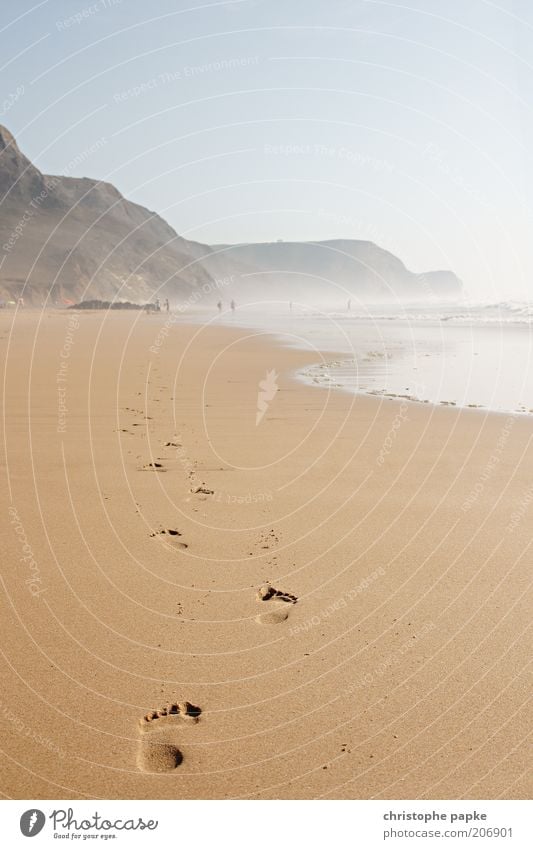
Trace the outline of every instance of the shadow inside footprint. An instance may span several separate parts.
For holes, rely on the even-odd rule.
[[[262,603],[274,601],[278,603],[272,605],[272,609],[255,617],[255,621],[261,624],[279,624],[288,619],[289,611],[287,604],[295,604],[298,600],[296,596],[292,594],[278,590],[269,585],[264,585],[259,590],[257,594],[257,600]]]
[[[194,494],[214,495],[214,491],[208,488],[204,485],[202,485],[191,489],[190,491]]]
[[[139,741],[137,757],[138,768],[143,772],[154,773],[172,772],[183,762],[183,755],[174,738],[179,722],[197,723],[202,709],[187,702],[169,704],[160,710],[148,712],[139,723],[140,731],[144,738]]]
[[[168,535],[172,537],[179,537],[183,535],[176,529],[169,528],[165,528],[160,530],[152,532],[150,535],[152,538],[161,535]]]

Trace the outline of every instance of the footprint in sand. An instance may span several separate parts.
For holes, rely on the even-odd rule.
[[[151,471],[162,472],[166,471],[161,462],[154,461],[143,465],[142,470],[145,471]]]
[[[139,725],[141,737],[137,755],[137,765],[142,772],[155,773],[171,772],[178,768],[184,759],[176,738],[179,727],[184,728],[186,724],[192,724],[197,723],[202,709],[187,702],[169,704],[160,710],[148,712],[140,721]]]
[[[179,548],[183,549],[187,549],[189,545],[178,539],[183,535],[177,529],[169,528],[164,528],[153,532],[149,536],[153,538],[160,536],[168,537],[168,542],[172,542],[173,545]]]
[[[193,487],[189,490],[194,494],[209,495],[213,495],[214,491],[205,486],[205,484],[200,485],[202,486]]]
[[[292,594],[278,590],[269,585],[264,585],[259,590],[257,594],[257,599],[259,603],[270,602],[276,602],[268,611],[255,617],[255,621],[261,624],[279,624],[287,619],[289,615],[289,609],[286,604],[295,604],[298,600],[296,596]]]

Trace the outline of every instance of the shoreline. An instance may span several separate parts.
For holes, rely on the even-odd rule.
[[[533,408],[523,404],[519,407],[505,407],[465,400],[461,402],[446,398],[437,400],[385,389],[372,389],[363,384],[369,380],[369,374],[365,372],[364,362],[368,362],[368,352],[354,349],[341,351],[323,337],[314,349],[315,354],[322,356],[322,361],[315,360],[308,362],[304,370],[296,373],[296,377],[307,385],[321,385],[325,388],[334,388],[353,394],[401,401],[405,399],[411,403],[441,407],[451,407],[465,411],[470,410],[513,416],[533,416]],[[311,338],[297,336],[301,344],[291,344],[284,341],[285,333],[294,336],[292,327],[277,329],[253,323],[235,323],[228,317],[226,321],[220,321],[220,317],[211,315],[198,314],[191,317],[191,324],[203,325],[207,321],[210,326],[219,326],[259,333],[264,333],[272,337],[277,344],[289,350],[310,351]],[[349,380],[343,384],[343,375],[335,372],[337,367],[356,361],[362,365],[363,386],[354,388]],[[401,381],[415,379],[415,389],[418,375],[411,374],[409,378],[409,367],[405,364],[405,373],[400,369],[396,377]],[[320,378],[320,370],[332,367],[333,373],[329,382]],[[405,346],[412,341],[406,338],[401,342]],[[282,322],[288,317],[280,315],[276,318]],[[367,322],[360,322],[361,326],[368,327]],[[471,329],[480,330],[474,324]],[[516,327],[510,327],[509,331],[515,331]],[[485,331],[490,326],[482,326]],[[455,326],[455,330],[464,329]],[[422,358],[429,355],[422,353]],[[423,321],[421,326],[427,328]],[[387,321],[384,326],[389,326]]]
[[[531,421],[517,415],[504,435],[500,414],[410,402],[394,399],[330,391],[317,393],[292,375],[309,362],[310,352],[280,347],[263,331],[174,323],[156,354],[149,350],[163,323],[152,316],[80,314],[63,371],[64,430],[58,432],[57,374],[71,313],[18,314],[5,367],[7,409],[3,437],[9,463],[3,510],[15,510],[44,592],[34,595],[22,579],[20,536],[7,523],[2,540],[6,554],[2,625],[4,706],[19,717],[17,726],[0,710],[6,747],[4,792],[15,798],[73,798],[397,798],[527,798],[527,682],[529,610],[529,471],[533,454]],[[0,323],[0,344],[7,355],[6,320]],[[178,749],[184,763],[171,765]]]
[[[346,386],[316,382],[306,377],[305,373],[296,370],[290,373],[295,381],[311,388],[315,387],[328,390],[338,389],[340,392],[385,401],[405,402],[411,404],[438,409],[443,408],[451,408],[463,412],[481,413],[485,415],[514,418],[519,417],[531,418],[533,410],[502,410],[474,404],[460,404],[449,401],[441,401],[423,400],[406,395],[361,389],[355,391]],[[288,351],[306,352],[305,347],[287,345],[282,342],[282,334],[272,330],[246,325],[219,322],[218,317],[210,314],[212,321],[206,325],[205,316],[197,315],[195,320],[192,316],[182,314],[181,318],[176,318],[177,313],[171,311],[163,325],[178,326],[225,328],[231,331],[242,330],[266,336],[272,339],[276,346]],[[42,308],[26,306],[23,314],[44,315],[70,315],[72,321],[80,316],[91,315],[96,316],[115,311],[91,309],[71,312],[60,308]],[[340,360],[346,359],[347,353],[331,349],[320,349],[319,352]],[[324,363],[307,361],[303,366],[307,369],[320,367]],[[164,329],[159,335],[160,342],[164,340],[168,334]],[[161,319],[166,315],[162,310],[160,315],[153,313],[153,317]],[[5,317],[10,315],[15,317],[15,311],[6,310]],[[144,314],[144,310],[140,307],[137,313]],[[156,336],[154,347],[158,347]],[[526,329],[526,325],[518,325]]]

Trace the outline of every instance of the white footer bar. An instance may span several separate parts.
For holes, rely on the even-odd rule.
[[[379,846],[412,847],[473,847],[523,849],[533,846],[532,804],[526,801],[364,801],[171,801],[151,800],[129,801],[0,801],[0,821],[3,845],[40,847],[70,843],[127,847],[192,846],[196,849],[221,845],[239,849],[306,848],[331,846],[335,849],[372,849]],[[34,836],[35,844],[28,843]]]

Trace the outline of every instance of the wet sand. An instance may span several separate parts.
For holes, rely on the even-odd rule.
[[[358,396],[300,384],[292,375],[317,357],[279,347],[269,335],[238,329],[173,325],[163,315],[29,312],[0,315],[0,342],[4,363],[2,550],[1,679],[2,789],[11,798],[526,798],[530,636],[533,419]]]

